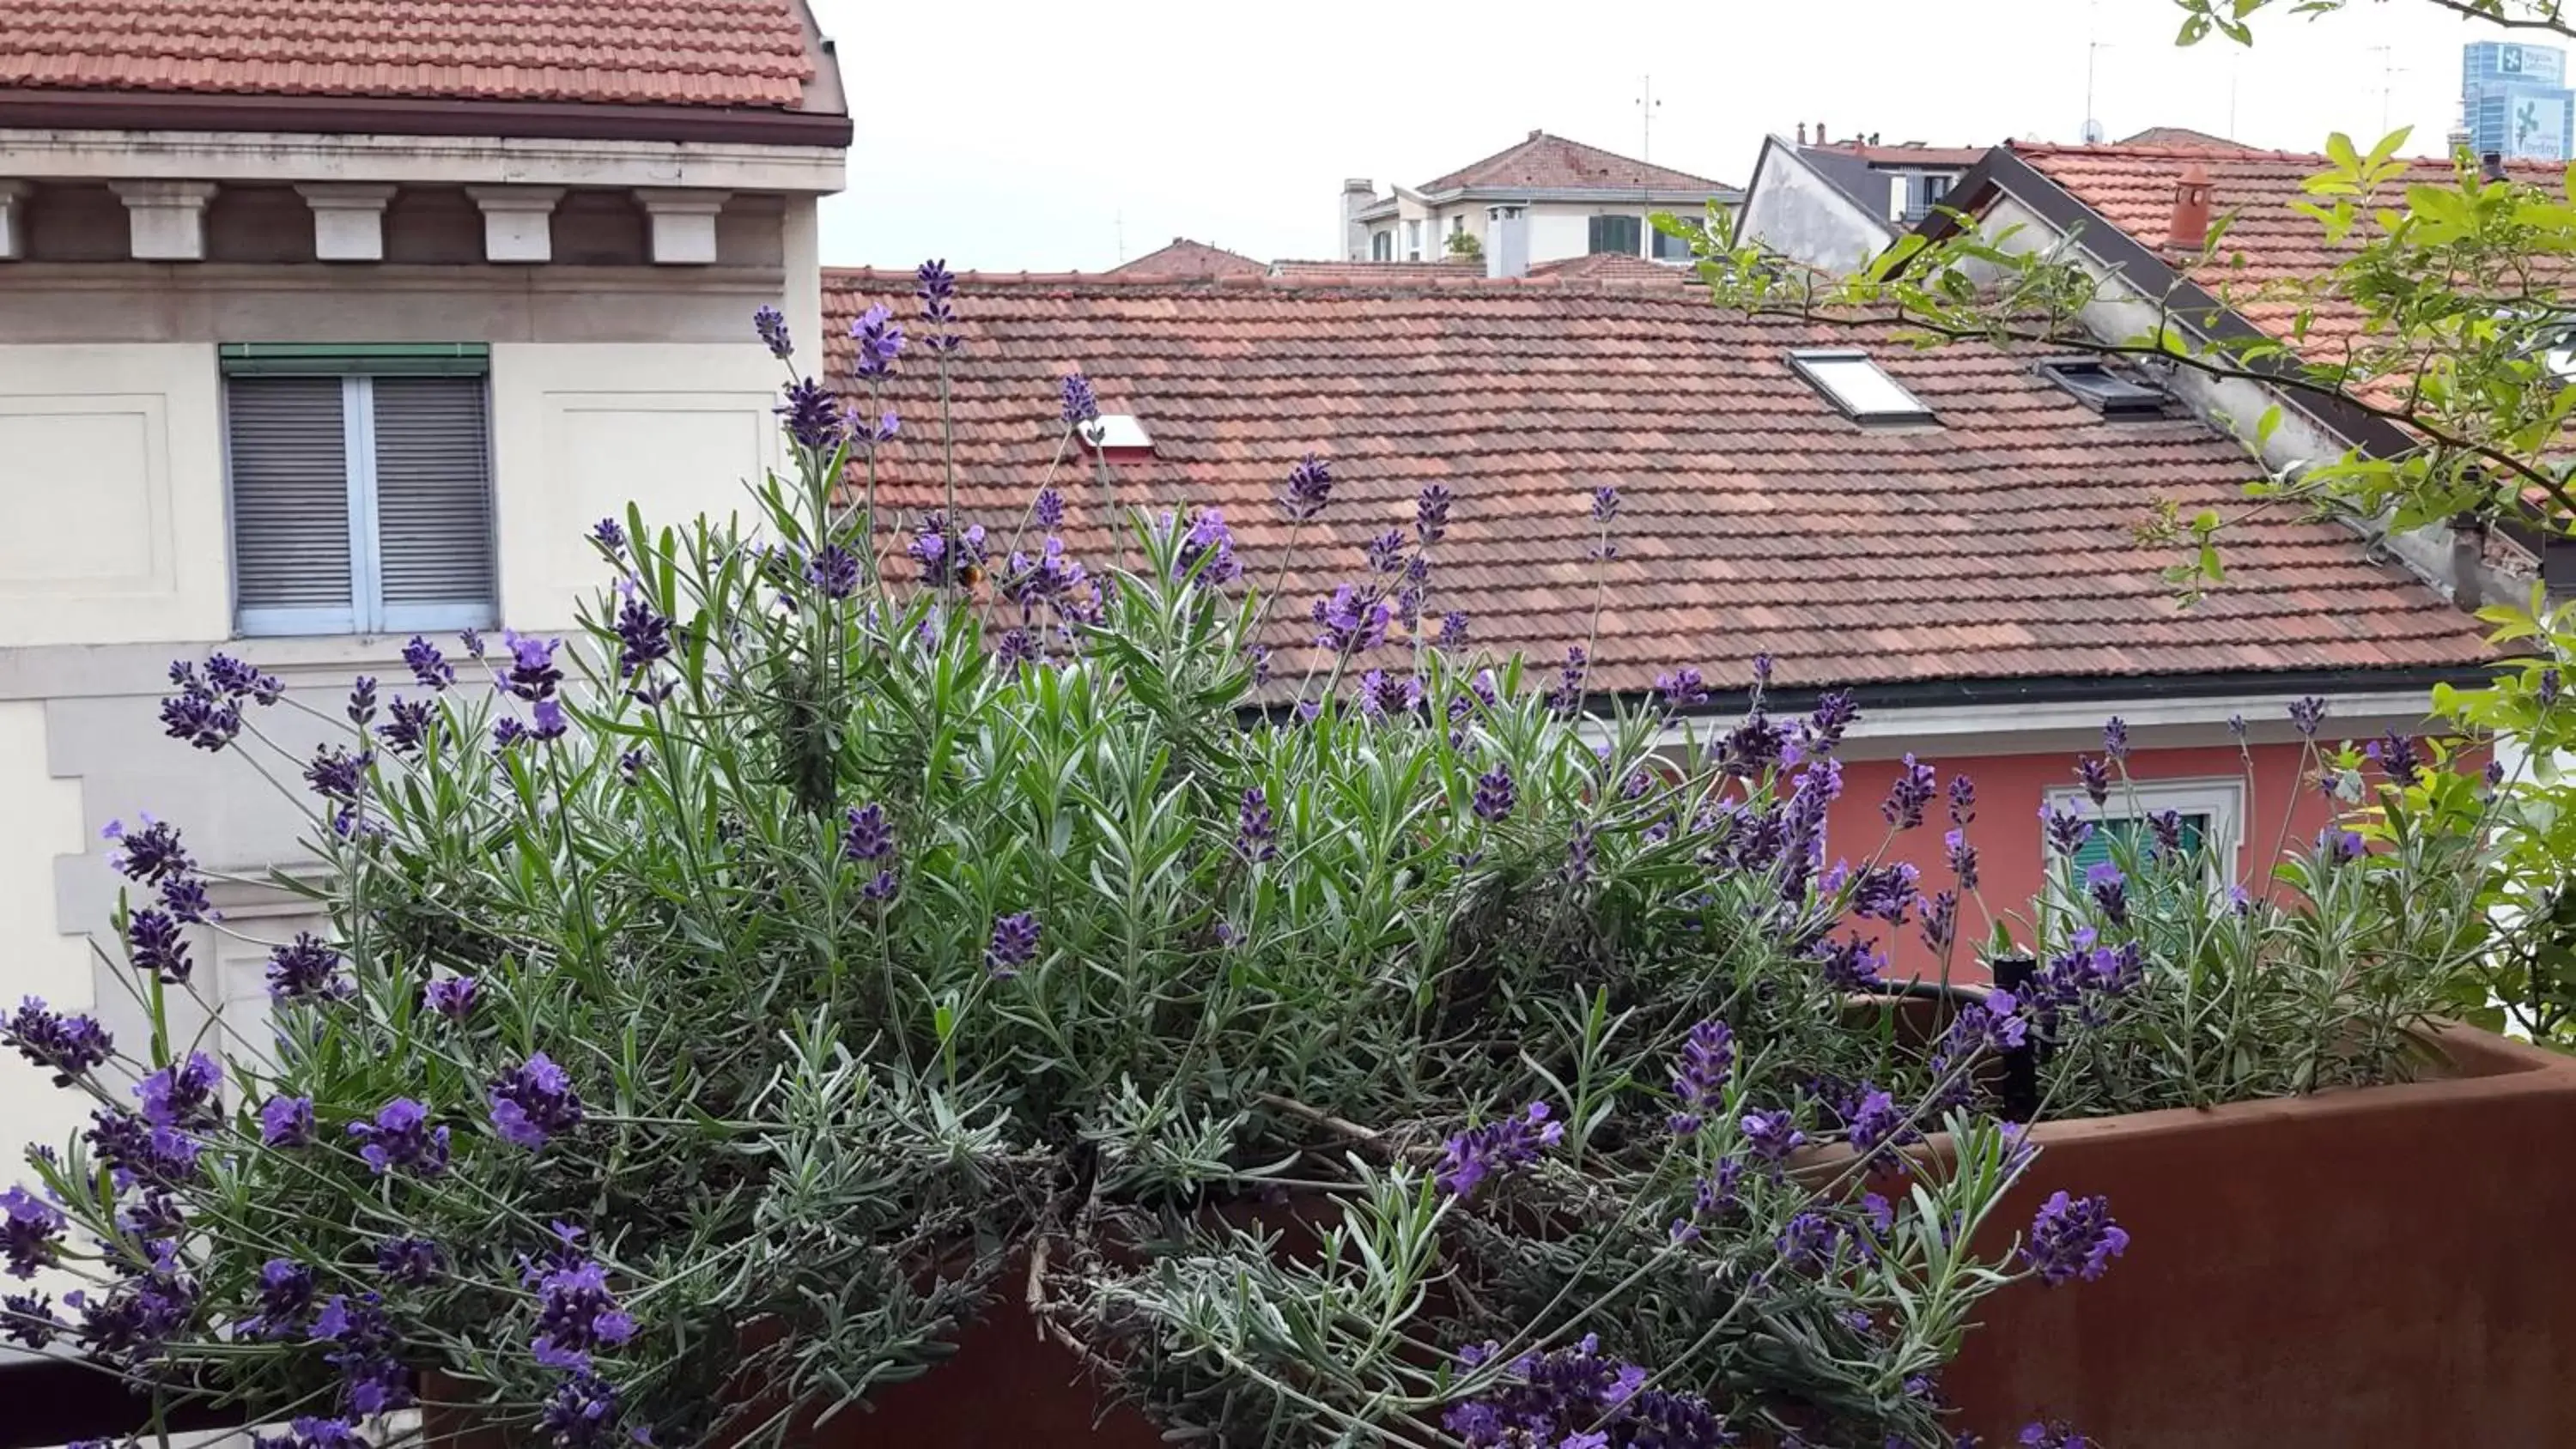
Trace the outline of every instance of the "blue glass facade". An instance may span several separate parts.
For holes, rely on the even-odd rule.
[[[2480,42],[2463,46],[2462,110],[2474,154],[2499,153],[2508,158],[2565,162],[2576,155],[2576,94],[2566,86],[2565,53],[2558,48],[2498,42]]]

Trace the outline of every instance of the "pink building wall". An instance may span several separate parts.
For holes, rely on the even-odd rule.
[[[1980,896],[1996,915],[2010,920],[2016,940],[2029,944],[2030,905],[2045,881],[2042,803],[2052,788],[2076,785],[2074,752],[1944,757],[1925,753],[1945,790],[1953,774],[1967,773],[1977,786],[1976,816],[1967,836],[1979,850]],[[2255,744],[2243,755],[2232,745],[2132,750],[2126,769],[2140,786],[2160,781],[2243,781],[2245,796],[2232,879],[2250,890],[2261,890],[2280,851],[2310,843],[2333,815],[2332,804],[2302,774],[2302,747],[2296,743]],[[1955,884],[1945,859],[1946,801],[1936,797],[1921,827],[1891,837],[1880,807],[1900,767],[1897,760],[1859,759],[1846,762],[1844,793],[1829,815],[1828,856],[1864,863],[1884,847],[1887,859],[1911,862],[1920,870],[1926,895]],[[1921,938],[1919,918],[1912,916],[1895,931],[1876,921],[1858,923],[1890,955],[1889,979],[1938,977],[1938,961]],[[1954,980],[1984,980],[1974,949],[1990,929],[1988,916],[1972,898],[1963,900],[1950,974]],[[2115,785],[2112,809],[2122,803]]]

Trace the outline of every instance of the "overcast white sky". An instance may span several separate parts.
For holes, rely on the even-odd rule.
[[[2312,21],[2271,14],[2249,52],[2217,37],[2187,51],[2172,45],[2180,15],[2167,0],[1702,0],[1617,6],[1519,0],[1051,0],[991,0],[941,11],[874,0],[813,0],[835,40],[857,120],[846,193],[823,204],[822,251],[827,264],[904,266],[940,254],[959,270],[1100,270],[1184,235],[1264,258],[1333,256],[1341,178],[1419,183],[1518,141],[1534,126],[1633,156],[1640,148],[1638,95],[1648,73],[1657,100],[1650,159],[1741,185],[1765,134],[1823,120],[1834,133],[1962,145],[2019,137],[2075,141],[2086,116],[2087,50],[2095,55],[2092,111],[2114,139],[2156,123],[2189,126],[2272,147],[2314,151],[2334,129],[2363,138],[2412,123],[2412,150],[2438,152],[2456,111],[2460,43],[2495,33],[2416,0],[2360,0],[2350,12]]]

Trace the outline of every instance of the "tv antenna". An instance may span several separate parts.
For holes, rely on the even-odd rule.
[[[1635,103],[1640,111],[1641,121],[1641,161],[1651,160],[1651,127],[1656,112],[1663,103],[1652,96],[1651,75],[1641,77],[1641,92]]]

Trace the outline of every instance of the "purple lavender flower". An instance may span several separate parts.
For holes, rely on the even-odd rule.
[[[1670,709],[1698,706],[1707,702],[1710,696],[1702,673],[1694,668],[1684,667],[1673,672],[1659,675],[1654,684],[1654,690],[1664,707]]]
[[[2311,696],[2292,702],[2288,707],[2289,715],[2302,737],[2309,740],[2315,740],[2326,711],[2325,702],[2320,698]]]
[[[468,976],[450,976],[431,981],[425,989],[425,1000],[430,1009],[450,1021],[461,1023],[472,1014],[479,991],[479,984],[476,978]]]
[[[1851,908],[1857,915],[1883,920],[1893,926],[1903,926],[1908,911],[1919,898],[1919,869],[1907,862],[1891,862],[1864,867],[1852,876]]]
[[[1886,958],[1856,933],[1840,941],[1827,941],[1817,948],[1821,954],[1817,957],[1823,978],[1829,986],[1842,991],[1871,991],[1883,985],[1879,974],[1886,964]]]
[[[880,379],[891,375],[905,341],[903,327],[893,321],[890,306],[880,303],[869,308],[851,324],[851,335],[857,346],[852,371],[855,376],[865,379]]]
[[[174,1127],[157,1127],[132,1113],[102,1108],[92,1113],[92,1125],[83,1132],[98,1160],[110,1167],[113,1184],[122,1190],[139,1183],[160,1186],[172,1185],[195,1176],[201,1147],[195,1138]]]
[[[636,674],[669,657],[673,648],[672,621],[659,613],[638,596],[623,601],[614,623],[614,632],[620,643],[618,666],[621,674]],[[854,587],[856,560],[850,559]],[[827,556],[838,548],[826,549]],[[843,551],[842,558],[850,557]]]
[[[352,723],[362,731],[373,721],[377,705],[377,682],[373,677],[361,675],[354,679],[345,713]]]
[[[1843,1236],[1843,1229],[1828,1215],[1811,1209],[1794,1215],[1776,1239],[1775,1246],[1784,1265],[1793,1271],[1809,1273],[1818,1271],[1830,1263]]]
[[[1500,823],[1510,815],[1516,803],[1516,784],[1507,763],[1498,760],[1492,768],[1476,778],[1470,806],[1477,817],[1489,823]]]
[[[921,301],[921,319],[932,328],[945,328],[953,326],[955,319],[953,304],[955,278],[941,258],[924,261],[917,269],[915,295]],[[923,338],[924,346],[936,354],[951,354],[962,346],[962,338],[953,332],[941,331]]]
[[[68,1087],[81,1075],[105,1063],[113,1053],[113,1040],[94,1017],[53,1013],[42,999],[27,995],[14,1013],[0,1021],[0,1045],[10,1046],[31,1063],[54,1073],[53,1086]]]
[[[1593,520],[1606,525],[1615,518],[1621,501],[1618,490],[1614,486],[1600,485],[1593,490],[1590,513]]]
[[[2172,857],[2180,854],[2183,847],[2183,822],[2180,813],[2174,809],[2149,813],[2147,817],[2152,853],[2161,857]]]
[[[2071,858],[2083,848],[2093,831],[2091,822],[2070,812],[2061,811],[2052,806],[2042,805],[2040,812],[2049,846],[2059,854]]]
[[[1672,1089],[1678,1105],[1667,1121],[1674,1134],[1687,1137],[1701,1129],[1708,1114],[1723,1109],[1725,1087],[1732,1073],[1736,1053],[1731,1031],[1725,1022],[1711,1017],[1694,1025],[1685,1040],[1672,1079]]]
[[[250,699],[262,706],[274,705],[282,697],[284,686],[277,676],[265,674],[245,662],[220,653],[209,655],[206,664],[206,677],[209,687],[232,699]],[[180,682],[174,672],[174,682]]]
[[[308,1097],[279,1095],[269,1099],[260,1109],[261,1139],[264,1145],[275,1148],[295,1148],[308,1145],[312,1140],[315,1124],[312,1100]]]
[[[2553,707],[2561,693],[2562,687],[2561,671],[2555,666],[2543,667],[2536,679],[2535,698],[2543,710]]]
[[[395,1098],[380,1108],[374,1120],[349,1123],[348,1134],[360,1141],[359,1155],[379,1177],[399,1168],[427,1177],[443,1172],[449,1159],[450,1131],[446,1126],[431,1127],[427,1108],[410,1098]]]
[[[1247,862],[1259,864],[1273,859],[1276,854],[1273,813],[1268,805],[1264,788],[1257,785],[1245,788],[1241,799],[1236,849]]]
[[[981,525],[971,525],[958,531],[943,510],[930,510],[915,527],[914,536],[906,552],[921,568],[922,582],[934,588],[967,587],[974,572],[983,564],[986,529]]]
[[[2349,861],[2358,859],[2365,853],[2366,843],[2362,835],[2348,828],[2329,826],[2319,833],[2318,850],[2330,861]]]
[[[532,1354],[543,1366],[559,1369],[588,1370],[591,1351],[624,1343],[632,1337],[636,1326],[609,1291],[604,1267],[586,1258],[576,1258],[569,1262],[561,1262],[539,1276],[536,1284],[539,1301],[538,1331],[532,1342]]]
[[[1828,756],[1839,745],[1848,727],[1860,717],[1856,699],[1849,691],[1837,690],[1821,695],[1815,708],[1802,724],[1795,744],[1783,752],[1783,761],[1791,765]]]
[[[186,983],[193,971],[193,962],[180,924],[174,916],[159,908],[146,908],[132,913],[128,921],[127,940],[131,963],[136,970],[147,972],[170,984]]]
[[[894,848],[893,832],[882,805],[873,803],[846,811],[841,846],[844,858],[853,861],[879,861],[891,855]]]
[[[479,632],[470,626],[459,632],[459,641],[469,657],[479,661],[486,657],[485,642]]]
[[[1552,1120],[1552,1110],[1545,1101],[1532,1102],[1520,1115],[1506,1117],[1451,1137],[1444,1145],[1444,1165],[1438,1180],[1442,1190],[1461,1198],[1472,1197],[1479,1185],[1490,1176],[1513,1174],[1536,1163],[1542,1150],[1562,1142],[1564,1126]]]
[[[1570,715],[1581,708],[1586,693],[1589,663],[1588,651],[1584,645],[1568,645],[1560,671],[1558,685],[1546,695],[1548,706],[1557,713]]]
[[[567,1073],[542,1051],[531,1053],[524,1063],[494,1081],[487,1090],[494,1133],[510,1143],[533,1151],[542,1148],[553,1136],[573,1130],[585,1119],[584,1107]]]
[[[1415,531],[1418,542],[1425,546],[1438,542],[1444,537],[1453,500],[1452,492],[1442,484],[1433,483],[1424,485],[1417,496]]]
[[[493,752],[497,756],[530,738],[530,733],[524,724],[514,717],[505,716],[495,721],[492,730]]]
[[[532,726],[530,732],[533,738],[541,742],[559,739],[569,731],[570,723],[561,699],[544,699],[535,703],[531,710]]]
[[[120,820],[111,820],[101,831],[102,838],[117,842],[119,847],[108,856],[110,867],[140,883],[158,882],[194,870],[194,862],[183,846],[179,829],[170,823],[154,819],[148,813],[142,816],[145,828],[129,831]]]
[[[779,361],[787,361],[793,356],[793,349],[788,328],[782,313],[776,307],[764,306],[754,310],[753,323],[758,338]]]
[[[1924,901],[1920,932],[1927,946],[1935,955],[1946,959],[1955,940],[1959,897],[1955,890],[1943,889]]]
[[[186,741],[194,747],[211,752],[220,752],[237,736],[244,723],[239,708],[232,702],[198,690],[163,698],[160,708],[160,719],[168,737]]]
[[[2403,786],[2413,784],[2423,766],[2415,741],[2392,730],[2381,740],[2369,742],[2365,747],[2365,755],[2381,769],[2391,783]]]
[[[1036,955],[1042,932],[1041,924],[1033,913],[1023,911],[998,917],[993,924],[986,954],[988,973],[995,980],[1015,979]]]
[[[292,942],[272,948],[266,968],[269,993],[276,1002],[318,997],[332,999],[348,995],[352,987],[338,975],[342,955],[309,932],[302,932]]]
[[[455,669],[444,658],[440,650],[416,634],[403,649],[402,656],[420,686],[434,692],[444,690],[455,682]]]
[[[511,667],[496,681],[508,692],[524,701],[535,702],[552,697],[564,676],[553,662],[562,640],[544,640],[511,632],[503,636],[511,654]]]
[[[1329,600],[1319,599],[1312,603],[1309,616],[1318,627],[1317,646],[1341,656],[1373,649],[1383,643],[1392,617],[1385,602],[1367,595],[1351,585],[1338,586]]]
[[[1978,886],[1979,857],[1976,847],[1968,841],[1964,829],[1955,828],[1944,835],[1946,862],[1956,878],[1958,890],[1963,893],[1973,892]]]
[[[1173,565],[1175,579],[1190,579],[1203,586],[1214,586],[1234,581],[1241,575],[1241,566],[1234,552],[1232,536],[1219,509],[1193,509],[1176,552]]]
[[[857,555],[838,543],[831,543],[815,554],[806,566],[805,575],[809,582],[830,599],[845,599],[856,593],[861,577],[861,564]]]
[[[2107,757],[2113,762],[2126,762],[2130,747],[2128,726],[2120,716],[2112,716],[2105,723],[2103,729],[2104,750]]]
[[[2020,1430],[2014,1442],[2021,1449],[2099,1449],[2097,1443],[2064,1421],[2032,1421]]]
[[[837,396],[827,387],[810,377],[795,382],[785,390],[784,401],[774,409],[793,441],[800,446],[820,452],[828,452],[842,444],[847,428]]]
[[[446,1266],[445,1254],[435,1242],[419,1236],[399,1236],[380,1241],[376,1251],[377,1271],[389,1281],[399,1285],[416,1287],[427,1286],[442,1276]]]
[[[60,1210],[19,1186],[0,1193],[0,1258],[10,1276],[24,1280],[59,1262],[66,1220]]]
[[[349,1405],[357,1414],[371,1416],[407,1406],[412,1402],[409,1373],[393,1353],[399,1338],[376,1293],[331,1296],[312,1321],[310,1340],[334,1345],[324,1360],[340,1370]]]
[[[133,1090],[141,1103],[141,1119],[157,1129],[205,1129],[220,1121],[215,1097],[222,1079],[221,1065],[203,1052],[193,1052],[186,1061],[163,1068],[144,1078]]]
[[[1921,824],[1926,809],[1936,793],[1936,775],[1931,766],[1921,762],[1910,751],[1903,758],[1897,775],[1882,806],[1882,816],[1897,830],[1909,830]]]
[[[604,1449],[620,1437],[616,1432],[622,1410],[615,1385],[589,1371],[574,1372],[558,1385],[541,1412],[538,1424],[543,1440],[557,1449]],[[640,1428],[627,1436],[641,1445],[651,1443]]]
[[[2097,1195],[2075,1200],[2062,1190],[2049,1197],[2034,1217],[2028,1238],[2021,1250],[2022,1259],[2043,1282],[2053,1285],[2100,1278],[2110,1259],[2124,1254],[2130,1236],[2109,1217],[2107,1200]]]
[[[316,1297],[316,1274],[312,1266],[279,1256],[266,1261],[259,1274],[258,1312],[242,1321],[241,1330],[253,1338],[283,1340],[301,1336],[307,1331]]]
[[[398,756],[414,755],[428,742],[438,724],[438,716],[433,706],[425,702],[413,702],[396,695],[389,703],[387,722],[376,730],[381,741]]]
[[[42,1352],[70,1327],[56,1315],[51,1296],[39,1293],[0,1294],[0,1339],[11,1340],[32,1352]]]
[[[1469,617],[1464,611],[1452,610],[1445,612],[1435,642],[1441,649],[1456,649],[1466,644],[1469,622]]]
[[[1291,519],[1299,521],[1311,520],[1320,514],[1329,502],[1333,483],[1328,461],[1309,451],[1288,474],[1282,506]]]
[[[1851,1148],[1865,1155],[1886,1143],[1912,1135],[1906,1127],[1906,1115],[1890,1094],[1863,1082],[1853,1105],[1845,1113],[1847,1137]]]
[[[332,800],[345,801],[354,800],[364,789],[366,768],[374,756],[366,751],[352,755],[344,746],[321,746],[303,772],[304,778],[315,793]]]
[[[2107,769],[2102,759],[2087,756],[2079,758],[2074,771],[2086,795],[2096,807],[2102,806],[2107,800],[2111,786]]]
[[[993,657],[996,663],[1007,672],[1016,673],[1044,662],[1044,649],[1037,636],[1024,626],[1013,626],[1003,632],[993,649]]]
[[[1804,1134],[1797,1127],[1791,1114],[1785,1111],[1745,1111],[1739,1119],[1739,1129],[1747,1147],[1760,1162],[1776,1166],[1805,1142]]]
[[[1089,381],[1080,371],[1063,376],[1059,383],[1060,415],[1066,429],[1075,429],[1096,421],[1100,415],[1096,393]]]
[[[2094,863],[2086,872],[2086,888],[2103,915],[2115,925],[2126,923],[2128,915],[2124,874],[2115,862],[2106,860]]]
[[[284,1436],[251,1435],[251,1449],[370,1449],[369,1443],[352,1424],[343,1420],[303,1416],[291,1420],[289,1434]]]
[[[1364,672],[1358,684],[1358,703],[1365,718],[1379,722],[1411,715],[1422,703],[1423,693],[1420,681],[1410,676],[1391,673],[1382,669],[1372,669]]]

